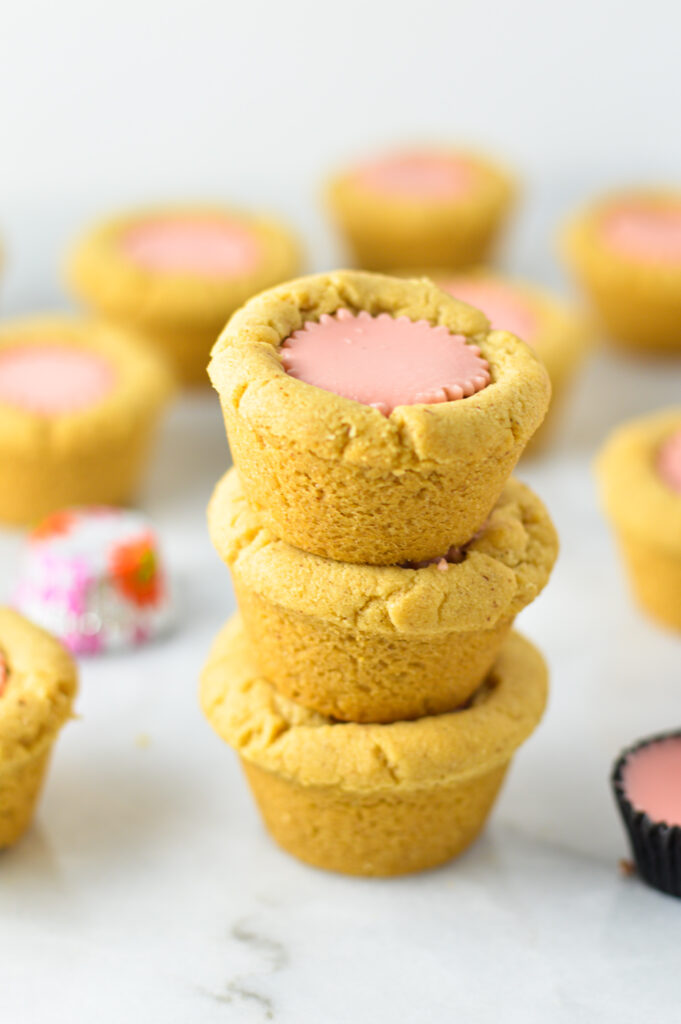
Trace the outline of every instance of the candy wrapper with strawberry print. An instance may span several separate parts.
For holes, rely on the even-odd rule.
[[[14,606],[28,618],[57,636],[70,651],[76,654],[90,654],[142,644],[169,628],[173,620],[172,598],[155,531],[148,519],[137,511],[105,507],[76,507],[55,512],[39,524],[29,536],[20,579],[14,597]]]

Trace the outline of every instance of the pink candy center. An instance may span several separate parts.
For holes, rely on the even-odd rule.
[[[681,430],[673,434],[663,443],[658,452],[657,467],[660,476],[671,489],[681,494]]]
[[[477,346],[468,344],[463,336],[450,333],[444,326],[434,327],[424,320],[414,322],[405,317],[394,318],[385,313],[375,317],[363,311],[356,316],[342,308],[334,316],[322,315],[319,323],[308,322],[283,343],[280,352],[283,366],[289,374],[309,384],[376,408],[386,416],[400,405],[439,403],[464,398],[486,387],[490,380],[488,364],[481,356]]]
[[[605,217],[602,226],[602,234],[609,245],[625,255],[644,261],[667,263],[681,263],[681,205],[677,208],[662,208],[642,205],[624,207],[611,213]]]
[[[446,200],[460,198],[470,192],[474,181],[474,169],[469,163],[456,157],[422,153],[399,155],[367,165],[356,172],[354,180],[372,191],[397,198]]]
[[[635,809],[647,813],[653,822],[664,823],[671,826],[681,826],[681,740],[673,737],[645,746],[629,756],[623,768],[622,779],[625,794]]]
[[[129,229],[120,243],[128,258],[144,269],[161,272],[196,274],[211,277],[229,277],[248,272],[258,263],[260,256],[259,244],[250,230],[240,224],[226,220],[211,220],[195,218],[148,221]]]
[[[456,298],[482,311],[490,322],[492,328],[511,332],[529,344],[537,329],[537,321],[535,316],[512,288],[496,282],[462,276],[439,282],[441,288]]]
[[[95,404],[105,398],[113,388],[115,377],[113,368],[107,360],[93,353],[60,345],[27,345],[0,349],[0,402],[37,414],[49,416],[74,412]]]

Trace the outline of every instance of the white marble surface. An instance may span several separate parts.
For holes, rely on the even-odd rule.
[[[553,454],[520,470],[548,503],[562,536],[562,556],[547,592],[522,616],[521,627],[542,646],[552,669],[552,698],[544,723],[518,756],[486,834],[458,863],[417,877],[386,881],[348,880],[304,867],[274,847],[263,831],[234,758],[203,721],[196,702],[197,675],[213,635],[234,605],[229,579],[207,540],[203,510],[212,485],[228,462],[219,412],[212,397],[183,401],[167,422],[143,504],[159,523],[181,591],[184,624],[166,641],[133,655],[83,660],[78,719],[62,733],[36,825],[20,846],[0,856],[0,1020],[9,1024],[136,1021],[333,1024],[405,1021],[547,1024],[680,1019],[681,904],[617,872],[626,847],[607,784],[611,762],[621,746],[647,732],[681,724],[681,642],[644,621],[632,606],[605,526],[599,516],[589,463],[603,432],[623,416],[678,399],[681,368],[646,368],[634,362],[599,356],[582,382]],[[6,598],[13,582],[21,537],[0,534],[0,599]]]

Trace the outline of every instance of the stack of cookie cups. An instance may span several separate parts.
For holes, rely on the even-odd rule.
[[[546,703],[547,677],[542,657],[511,628],[516,615],[536,597],[547,581],[558,550],[554,528],[540,500],[510,474],[547,410],[550,388],[546,371],[529,348],[510,333],[490,330],[485,317],[425,280],[406,280],[359,272],[339,272],[296,280],[252,299],[233,317],[213,350],[209,372],[221,401],[235,465],[218,484],[207,513],[212,540],[231,572],[241,613],[219,633],[203,674],[200,699],[215,731],[237,751],[268,830],[282,847],[309,864],[356,875],[393,875],[438,865],[462,851],[480,833],[514,753],[537,725]],[[388,337],[391,358],[412,329],[421,344],[457,348],[476,374],[472,382],[421,392],[410,404],[349,398],[339,377],[338,390],[303,380],[290,343],[296,336],[325,347],[334,330],[348,346],[344,370],[371,347],[375,332]],[[405,379],[422,376],[425,348],[420,346]]]

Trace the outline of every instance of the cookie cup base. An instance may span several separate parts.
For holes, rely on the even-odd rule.
[[[377,466],[349,467],[339,460],[331,464],[312,451],[305,452],[286,445],[271,433],[253,431],[223,406],[230,446],[252,508],[261,522],[274,534],[298,549],[343,562],[384,565],[430,559],[453,545],[465,545],[488,516],[525,445],[516,444],[501,427],[498,443],[453,467],[413,469],[398,473]]]
[[[144,428],[140,428],[134,438],[101,439],[87,438],[89,448],[56,452],[48,448],[31,451],[0,450],[0,522],[19,526],[33,524],[59,508],[77,505],[125,505],[135,493],[147,460],[156,425],[150,421]]]
[[[135,327],[162,358],[168,362],[176,380],[185,388],[208,388],[210,384],[207,373],[207,368],[211,349],[224,325],[224,319],[214,323],[191,325],[175,327],[171,325]]]
[[[346,631],[332,623],[283,609],[234,582],[238,604],[260,672],[283,694],[317,712],[342,721],[389,723],[452,711],[465,703],[484,679],[511,627],[512,617],[488,629],[427,635],[366,633],[358,630]]]
[[[681,558],[673,553],[643,542],[630,533],[619,530],[617,535],[619,544],[625,561],[634,594],[639,604],[649,616],[662,625],[677,631],[681,632]]]
[[[420,237],[411,234],[409,230],[402,236],[396,232],[392,238],[386,234],[386,224],[380,224],[374,232],[371,226],[354,220],[347,220],[340,225],[345,238],[346,246],[356,266],[363,270],[389,273],[403,266],[427,265],[458,270],[463,270],[488,262],[492,255],[500,231],[503,226],[503,218],[494,211],[492,215],[484,213],[478,223],[462,225],[462,230],[455,232],[442,229],[441,225],[430,224]]]
[[[590,289],[590,296],[611,345],[634,352],[673,354],[681,352],[681,298],[675,303],[670,303],[666,295],[657,298],[651,286],[642,294],[627,292],[624,288],[616,291],[602,291],[593,285]]]
[[[306,863],[319,868],[357,876],[394,876],[436,867],[461,853],[479,834],[491,809],[505,775],[507,765],[498,766],[483,774],[452,784],[427,787],[403,792],[367,794],[347,793],[334,788],[304,786],[276,775],[242,759],[242,766],[269,833],[284,850]]]
[[[363,875],[393,875],[434,867],[461,852],[481,830],[514,753],[536,727],[544,710],[547,693],[547,670],[542,658],[533,646],[515,633],[510,634],[484,684],[467,707],[455,712],[388,724],[340,723],[316,713],[278,693],[257,671],[242,623],[237,616],[219,633],[202,676],[200,698],[203,711],[214,730],[238,753],[268,829],[280,845],[309,864],[345,873]]]
[[[11,763],[0,769],[0,849],[10,846],[19,840],[31,823],[47,770],[51,749],[51,744],[46,750],[14,764]]]

